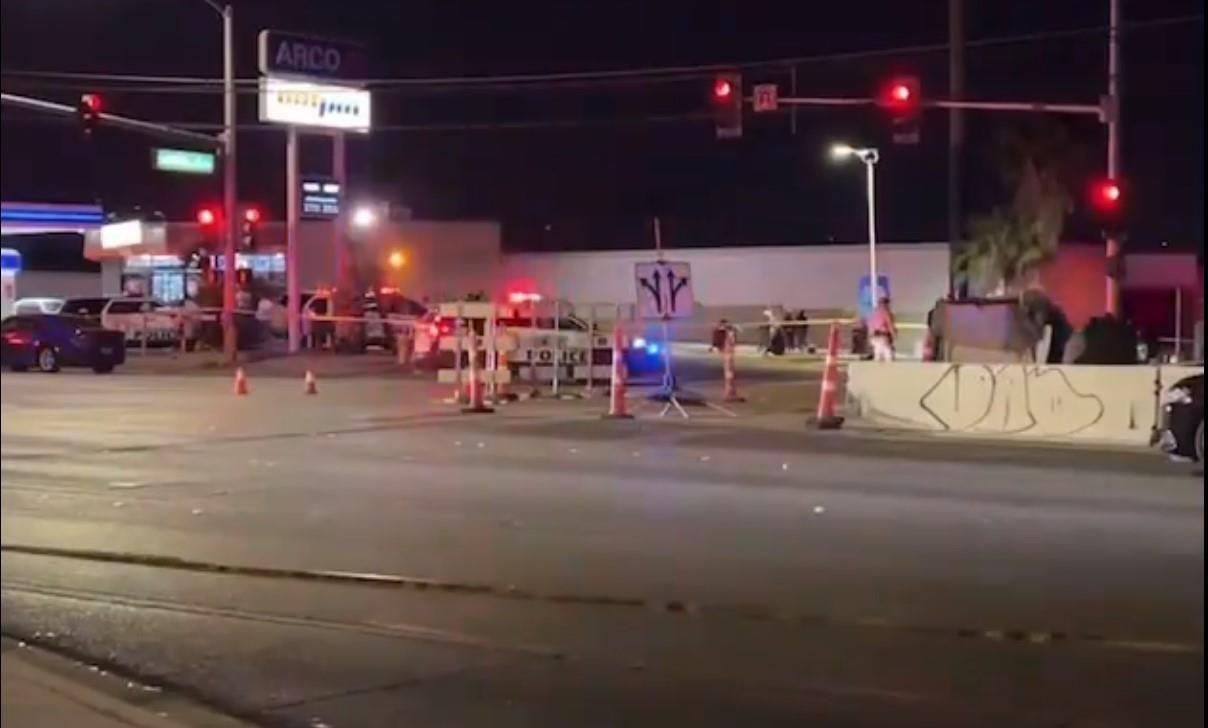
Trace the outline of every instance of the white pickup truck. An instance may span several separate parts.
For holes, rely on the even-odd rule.
[[[179,342],[180,330],[180,321],[179,310],[165,305],[153,299],[136,297],[120,297],[110,299],[101,310],[100,318],[103,328],[123,331],[127,343],[142,343],[144,335],[148,344],[171,344]]]

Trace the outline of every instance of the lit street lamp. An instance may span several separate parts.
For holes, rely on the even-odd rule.
[[[867,203],[869,255],[869,282],[870,310],[875,310],[878,303],[878,283],[876,249],[875,170],[875,166],[879,160],[879,151],[874,148],[859,148],[844,144],[835,144],[830,151],[832,159],[843,160],[854,157],[865,163],[867,183],[866,189]]]
[[[368,229],[376,226],[378,219],[378,215],[376,211],[372,206],[367,205],[363,205],[356,208],[353,213],[351,222],[354,227],[360,229]]]

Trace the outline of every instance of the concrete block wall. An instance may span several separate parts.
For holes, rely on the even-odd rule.
[[[1064,440],[1146,445],[1156,424],[1159,392],[1180,378],[1204,371],[1202,367],[997,364],[963,364],[908,362],[881,363],[855,362],[848,365],[847,404],[852,413],[876,423],[926,431],[970,434],[982,436]]]

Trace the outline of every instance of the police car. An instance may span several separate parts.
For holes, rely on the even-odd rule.
[[[592,332],[588,323],[575,315],[560,316],[557,321],[551,316],[523,317],[512,315],[497,319],[498,329],[516,341],[516,347],[507,354],[507,360],[514,373],[535,365],[543,379],[548,379],[556,361],[569,374],[580,371],[590,363],[594,367],[609,367],[612,360],[612,336],[598,327]],[[442,346],[442,340],[453,337],[455,318],[440,315],[439,309],[434,309],[421,319],[416,328],[415,359],[417,365],[440,369],[454,367],[454,352]],[[629,340],[625,360],[629,373],[635,376],[658,370],[662,354],[660,343],[638,336]],[[468,319],[480,337],[484,330],[484,320]],[[598,377],[607,375],[597,372]]]

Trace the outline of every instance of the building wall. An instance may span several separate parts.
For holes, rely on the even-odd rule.
[[[665,259],[691,262],[694,294],[699,305],[710,308],[783,306],[791,309],[855,311],[859,277],[868,273],[868,249],[863,243],[820,246],[718,248],[682,248],[666,251]],[[506,254],[502,262],[505,288],[535,290],[546,296],[581,302],[632,302],[635,298],[634,264],[657,258],[653,250]],[[878,246],[879,273],[888,275],[895,308],[900,312],[924,313],[948,292],[949,251],[946,244],[885,244]]]
[[[479,292],[494,293],[499,287],[502,254],[500,226],[493,222],[454,222],[408,221],[387,224],[369,234],[354,234],[349,241],[350,252],[366,263],[376,263],[384,284],[392,285],[413,299],[448,300]],[[317,227],[303,230],[300,236],[301,254],[300,271],[303,289],[332,284],[335,280],[334,250],[329,231]],[[399,270],[392,269],[388,264],[389,255],[395,251],[402,253],[406,262]]]
[[[1203,319],[1203,277],[1193,252],[1170,252],[1132,253],[1125,257],[1125,274],[1121,288],[1126,311],[1131,300],[1140,306],[1143,299],[1165,292],[1170,300],[1167,321],[1155,322],[1165,335],[1172,335],[1174,325],[1174,291],[1180,290],[1183,303],[1185,336],[1194,321]],[[1039,271],[1039,283],[1062,308],[1073,325],[1080,328],[1092,317],[1102,315],[1105,307],[1106,265],[1102,244],[1066,243],[1061,246],[1055,259]]]

